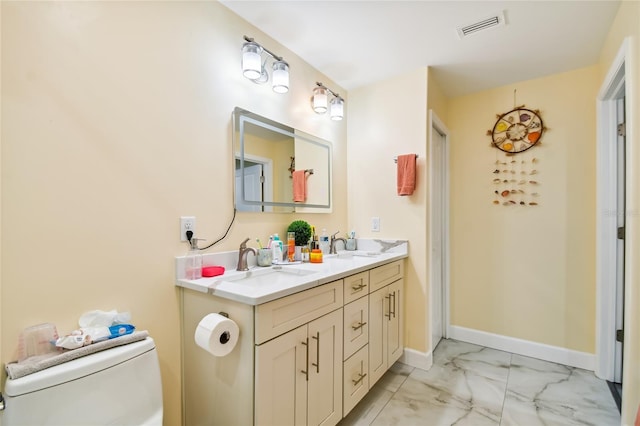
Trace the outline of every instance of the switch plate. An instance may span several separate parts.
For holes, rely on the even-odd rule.
[[[193,232],[193,235],[195,235],[195,228],[196,220],[195,216],[180,216],[180,241],[188,241],[186,233],[189,230]]]
[[[380,232],[380,218],[378,217],[372,217],[371,220],[371,231],[374,232]]]

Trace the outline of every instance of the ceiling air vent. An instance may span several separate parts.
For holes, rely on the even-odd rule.
[[[500,13],[491,16],[480,21],[476,22],[457,28],[457,32],[460,39],[462,39],[473,34],[492,28],[500,27],[505,25],[504,13]]]

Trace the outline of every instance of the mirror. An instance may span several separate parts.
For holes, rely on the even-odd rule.
[[[331,146],[329,142],[304,133],[300,131],[237,107],[233,114],[233,141],[235,180],[235,205],[238,212],[277,212],[281,213],[298,212],[307,213],[318,212],[327,213],[331,211]],[[306,187],[306,195],[304,201],[294,202],[294,178],[292,173],[297,170],[304,170],[304,183]],[[295,183],[300,186],[300,180]]]

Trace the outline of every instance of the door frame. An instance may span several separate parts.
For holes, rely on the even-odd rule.
[[[631,54],[630,38],[625,38],[603,82],[597,98],[597,131],[596,188],[596,315],[596,357],[595,374],[600,378],[610,381],[614,381],[615,357],[616,293],[615,279],[616,275],[617,215],[617,128],[615,124],[617,119],[617,100],[623,93],[627,101],[631,99],[633,86],[629,62]],[[625,198],[629,199],[630,180],[631,172],[629,158],[630,140],[627,138],[626,157]],[[629,136],[632,120],[632,108],[627,104],[625,115],[626,130]],[[629,263],[625,261],[625,282],[629,279]],[[629,253],[627,249],[625,257],[629,258]]]
[[[434,182],[433,176],[434,170],[433,143],[433,136],[434,130],[444,136],[445,142],[444,150],[446,167],[445,168],[442,181],[444,185],[444,199],[443,214],[445,229],[443,240],[444,249],[442,262],[444,269],[442,276],[443,284],[442,294],[443,338],[448,338],[450,334],[450,293],[449,289],[450,279],[449,203],[450,187],[449,173],[450,143],[450,134],[448,129],[432,108],[428,110],[428,145],[427,149],[428,189],[428,205],[427,209],[429,232],[427,252],[429,269],[428,280],[428,299],[429,312],[433,312],[433,290],[435,278],[431,266],[433,262],[433,253],[434,243],[432,230],[435,226],[433,210],[436,203],[433,198],[434,194],[433,186]],[[429,316],[428,334],[425,339],[430,347],[433,333],[433,322]],[[431,348],[432,355],[435,348]]]

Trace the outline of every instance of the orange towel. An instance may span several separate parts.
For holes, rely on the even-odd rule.
[[[401,196],[412,195],[414,191],[416,182],[416,154],[408,154],[406,155],[401,155],[397,157],[397,194]]]
[[[293,181],[293,202],[305,202],[307,193],[306,180],[306,174],[305,170],[297,170],[292,173]]]

